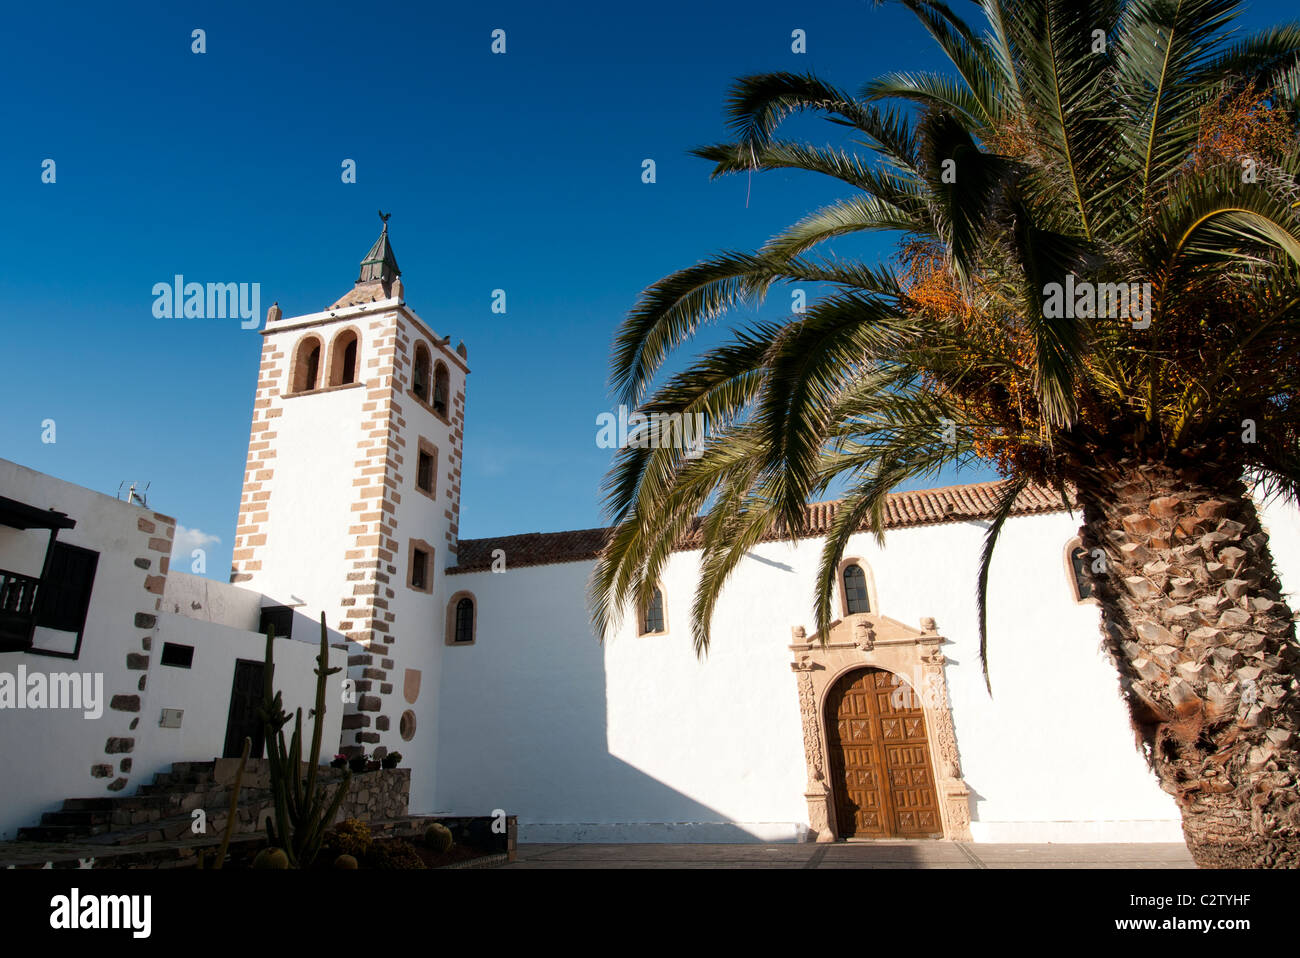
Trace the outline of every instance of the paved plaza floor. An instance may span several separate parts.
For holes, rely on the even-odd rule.
[[[877,841],[837,843],[703,844],[520,844],[516,862],[498,867],[566,869],[584,868],[729,868],[1022,869],[1195,868],[1184,844],[981,844],[932,841]],[[92,844],[13,842],[0,843],[0,867],[39,867],[47,861],[55,868],[98,867],[193,867],[193,856],[200,847],[215,846],[215,838],[110,847]],[[236,836],[236,841],[262,842],[261,836]]]
[[[520,844],[516,861],[505,868],[724,868],[919,869],[1194,868],[1194,864],[1184,844],[983,844],[936,841],[875,841],[826,844],[804,843],[746,844]]]

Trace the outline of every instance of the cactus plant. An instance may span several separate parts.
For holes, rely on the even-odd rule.
[[[373,869],[394,870],[423,869],[427,867],[412,844],[402,839],[394,839],[373,844],[366,857],[366,866]]]
[[[432,823],[426,830],[424,834],[424,840],[427,847],[439,854],[445,853],[451,848],[454,842],[451,832],[446,826],[439,823]]]
[[[359,866],[357,858],[349,854],[341,854],[335,860],[333,864],[333,868],[341,870],[357,870]]]
[[[271,845],[283,848],[291,868],[308,868],[318,853],[326,830],[333,820],[350,785],[352,772],[346,771],[332,799],[326,802],[324,787],[317,787],[327,677],[342,670],[328,667],[328,645],[325,617],[323,612],[320,618],[320,649],[317,659],[316,701],[313,716],[313,730],[306,779],[302,775],[302,709],[297,709],[290,744],[286,747],[283,729],[289,718],[283,709],[281,692],[274,691],[273,628],[267,629],[263,707],[258,711],[265,729],[274,813],[267,820],[266,829]]]
[[[372,842],[372,837],[369,827],[366,823],[354,818],[350,818],[341,822],[333,828],[329,834],[328,845],[342,853],[363,857],[369,849]]]
[[[233,785],[222,842],[216,854],[215,860],[210,863],[206,853],[200,853],[198,857],[198,868],[203,869],[221,870],[237,818],[238,806],[238,798],[247,761],[251,748],[251,740],[247,735],[244,739],[241,757]]]
[[[290,865],[289,858],[286,854],[284,849],[276,847],[272,847],[261,850],[255,857],[252,865],[254,869],[288,869]]]

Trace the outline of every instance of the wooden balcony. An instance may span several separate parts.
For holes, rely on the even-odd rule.
[[[35,623],[36,598],[41,579],[0,569],[0,650],[24,649],[30,646]]]

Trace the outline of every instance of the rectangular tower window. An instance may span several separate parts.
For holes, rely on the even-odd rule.
[[[418,438],[418,453],[415,483],[417,490],[428,497],[436,499],[436,494],[438,459],[438,449],[428,440],[422,436]]]
[[[432,563],[433,549],[426,542],[419,540],[411,540],[408,562],[408,585],[411,589],[428,593],[432,591]]]

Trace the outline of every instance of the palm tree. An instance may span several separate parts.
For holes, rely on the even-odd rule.
[[[821,555],[814,599],[819,633],[828,633],[836,566],[850,535],[866,529],[881,539],[886,493],[903,480],[992,462],[1004,482],[976,582],[983,659],[988,563],[1004,520],[1027,484],[1047,485],[1080,509],[1105,648],[1115,662],[1145,758],[1182,810],[1185,837],[1197,863],[1208,866],[1300,866],[1300,687],[1295,630],[1253,497],[1300,494],[1300,186],[1300,26],[1284,25],[1244,39],[1226,30],[1239,5],[1227,0],[983,0],[987,29],[978,33],[943,3],[903,0],[953,64],[957,74],[898,73],[869,82],[856,98],[813,76],[777,72],[737,80],[728,105],[733,140],[692,151],[715,164],[714,175],[783,168],[820,172],[853,188],[848,197],[809,214],[752,253],[725,252],[662,279],[644,292],[615,337],[611,383],[622,400],[647,413],[703,413],[709,429],[702,456],[677,448],[622,448],[606,481],[607,509],[616,526],[591,578],[590,603],[597,632],[612,635],[627,604],[645,605],[668,557],[688,534],[702,542],[701,573],[691,613],[696,652],[704,655],[717,596],[746,551],[766,536],[800,537],[806,504],[834,485],[846,491]],[[700,326],[789,282],[818,294],[806,310],[783,321],[751,321],[671,376],[657,374]],[[785,116],[818,112],[853,137],[845,148],[782,140],[775,134]],[[877,230],[898,241],[889,262],[875,266],[826,253],[828,241]]]

